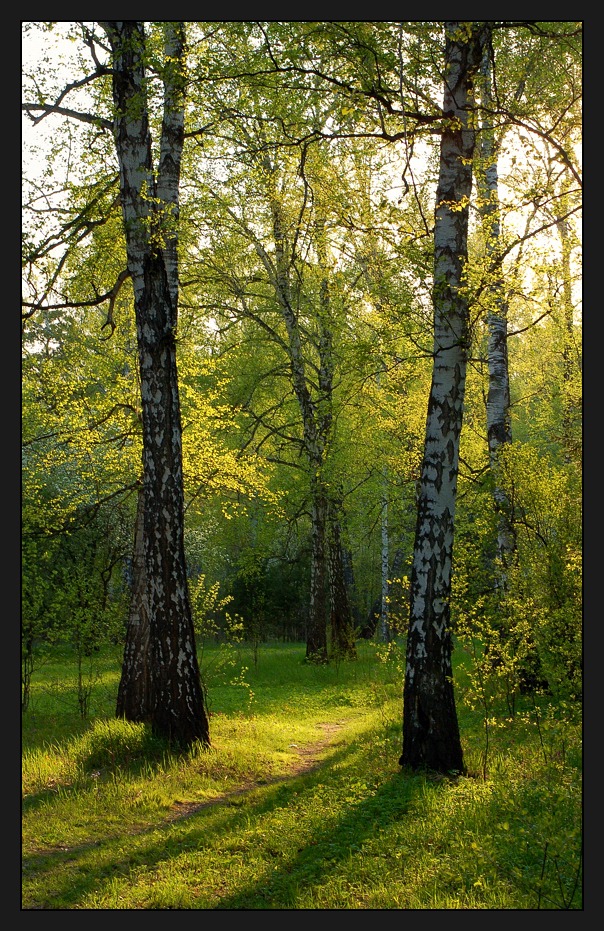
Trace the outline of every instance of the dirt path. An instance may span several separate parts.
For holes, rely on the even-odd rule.
[[[318,755],[332,743],[334,736],[344,725],[338,722],[324,723],[319,725],[325,735],[321,740],[305,746],[291,745],[289,746],[296,749],[300,760],[293,763],[290,771],[290,775],[298,775],[312,770],[320,765],[321,761]]]
[[[283,775],[247,783],[221,796],[202,802],[175,802],[163,822],[165,824],[181,820],[191,816],[201,810],[229,802],[231,799],[242,796],[264,786],[286,782],[299,775],[315,770],[322,765],[320,754],[334,742],[334,735],[347,723],[343,722],[323,723],[319,725],[324,735],[320,740],[303,746],[291,744],[289,749],[296,749],[298,758],[290,766],[288,772]],[[73,847],[59,846],[55,848],[62,853],[72,854],[98,845],[101,841],[95,840]],[[31,855],[46,854],[53,852],[47,848],[39,848],[30,852]],[[156,829],[160,824],[154,824],[151,829]]]
[[[293,762],[286,774],[244,784],[233,790],[221,796],[202,802],[176,802],[171,810],[167,820],[174,821],[188,817],[201,810],[227,802],[231,799],[244,795],[262,786],[285,782],[296,776],[318,769],[322,762],[320,754],[333,743],[335,734],[345,725],[339,722],[332,722],[319,724],[324,735],[320,740],[303,746],[291,744],[289,748],[297,751],[298,759]]]

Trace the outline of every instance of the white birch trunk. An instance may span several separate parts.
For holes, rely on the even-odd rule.
[[[114,135],[120,171],[120,186],[128,268],[134,291],[142,407],[144,507],[143,527],[146,589],[144,601],[148,614],[148,693],[140,696],[139,720],[149,720],[157,733],[184,747],[198,740],[209,745],[209,723],[199,671],[186,572],[184,548],[184,521],[181,428],[175,341],[178,299],[177,237],[178,189],[183,135],[182,65],[184,36],[182,23],[165,23],[167,66],[164,78],[164,116],[157,190],[154,178],[144,59],[146,42],[143,22],[102,22],[112,47],[113,59]],[[123,697],[123,709],[130,709],[133,703]],[[146,641],[139,630],[137,638],[140,646]],[[138,680],[130,678],[133,688]]]
[[[440,772],[465,771],[453,691],[449,620],[459,444],[462,425],[469,332],[469,307],[463,287],[464,266],[467,259],[467,232],[475,135],[472,92],[473,78],[480,64],[486,31],[484,24],[447,22],[445,26],[445,61],[443,115],[440,154],[440,166],[435,212],[433,301],[434,313],[433,373],[428,407],[411,580],[411,595],[403,705],[403,746],[400,764],[415,769],[426,767]]]

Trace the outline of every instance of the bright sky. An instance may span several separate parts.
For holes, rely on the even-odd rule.
[[[28,23],[22,23],[22,100],[29,102],[35,101],[35,81],[43,82],[45,96],[56,94],[72,80],[75,73],[82,73],[76,62],[82,48],[81,44],[68,40],[65,35],[68,22],[59,22],[52,31],[41,31],[37,22],[32,29],[26,29]],[[29,116],[23,111],[22,118],[22,160],[24,167],[38,161],[43,165],[45,152],[56,131],[60,117],[50,115],[33,126]],[[75,107],[78,95],[81,100],[86,91],[80,91],[67,97],[65,105]],[[37,154],[31,150],[34,146],[41,151]],[[33,72],[33,80],[27,76]]]
[[[23,100],[35,100],[35,88],[32,80],[26,78],[27,73],[32,71],[32,64],[37,68],[33,75],[44,84],[45,93],[55,94],[73,79],[74,65],[77,73],[81,74],[81,68],[75,64],[83,44],[66,39],[66,30],[72,23],[61,22],[51,31],[41,31],[36,23],[28,31],[26,23],[22,24],[22,54]],[[60,117],[48,116],[35,126],[25,112],[22,117],[22,162],[24,173],[31,179],[41,177],[51,142],[55,137]],[[546,237],[545,251],[558,250],[557,236],[554,232]],[[506,166],[502,163],[500,170],[501,195],[504,196],[505,182],[507,173]],[[575,302],[580,307],[581,291],[580,278],[575,285]],[[65,104],[78,109],[77,97],[72,93]],[[85,92],[79,92],[80,98],[79,108],[85,109],[85,96]]]

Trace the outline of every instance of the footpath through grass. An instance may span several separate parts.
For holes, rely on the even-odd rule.
[[[92,658],[88,719],[78,714],[77,668],[68,651],[58,652],[33,677],[31,702],[22,722],[23,768],[22,909],[582,909],[582,785],[580,710],[528,702],[487,722],[463,703],[463,675],[457,701],[468,776],[452,780],[402,772],[399,766],[402,710],[402,651],[394,647],[386,658],[375,644],[361,642],[358,661],[323,667],[305,665],[303,644],[260,645],[256,658],[251,648],[212,648],[201,657],[211,713],[211,748],[175,757],[141,727],[113,719],[119,672],[119,655],[107,653]]]

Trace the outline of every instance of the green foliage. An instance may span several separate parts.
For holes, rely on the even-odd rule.
[[[466,670],[467,680],[463,701],[482,714],[485,738],[481,767],[486,774],[492,762],[492,740],[498,709],[503,705],[512,717],[516,714],[523,694],[552,696],[559,707],[572,707],[582,697],[582,622],[581,539],[580,480],[573,463],[561,464],[555,454],[546,457],[540,449],[526,443],[514,443],[503,449],[500,458],[500,480],[511,505],[515,544],[512,563],[503,567],[496,564],[494,540],[497,530],[497,515],[487,486],[472,499],[472,510],[462,503],[456,550],[456,569],[452,610],[455,634],[472,660]]]
[[[431,130],[440,117],[442,22],[344,22],[187,23],[187,111],[178,225],[180,284],[177,343],[183,440],[187,556],[192,579],[203,573],[209,593],[217,583],[251,639],[300,636],[306,624],[309,584],[310,472],[301,450],[303,427],[292,380],[288,335],[275,282],[275,205],[278,211],[310,402],[327,423],[321,476],[341,502],[342,529],[354,572],[355,609],[363,621],[380,590],[380,516],[386,498],[391,550],[404,549],[404,572],[410,567],[415,519],[415,483],[419,475],[432,357],[432,219],[438,148]],[[476,223],[466,279],[471,301],[472,342],[462,440],[453,615],[497,630],[495,604],[484,601],[491,585],[494,518],[486,485],[484,323],[494,297],[493,280],[504,279],[508,319],[514,441],[547,458],[547,483],[532,460],[510,472],[519,538],[518,573],[511,577],[504,623],[515,631],[517,656],[505,658],[512,693],[522,645],[531,639],[553,687],[577,690],[580,603],[577,525],[567,533],[581,489],[560,466],[581,462],[580,264],[581,242],[577,165],[580,160],[580,23],[518,23],[493,30],[499,101],[511,118],[497,123],[503,273],[493,269]],[[112,500],[96,532],[110,536],[128,556],[132,535],[132,493],[141,473],[141,430],[131,284],[123,278],[125,250],[113,139],[100,118],[112,116],[110,74],[85,83],[86,104],[73,109],[99,114],[99,123],[59,122],[43,168],[29,168],[24,181],[25,299],[23,376],[24,702],[36,653],[72,617],[83,649],[120,626],[121,594],[102,606],[98,563],[87,557],[67,581],[54,572],[55,546],[48,533],[71,534],[75,522]],[[37,103],[59,99],[62,77],[52,36],[68,35],[70,68],[88,76],[89,43],[99,24],[24,24],[24,33],[43,32],[45,66],[24,70],[25,96]],[[162,57],[162,24],[145,23],[149,113],[154,139],[162,119],[161,76],[174,64]],[[401,585],[391,593],[404,628],[406,594]],[[328,355],[332,378],[327,392],[323,363]],[[42,214],[39,194],[52,198]],[[156,191],[146,194],[161,213]]]
[[[246,677],[247,667],[239,668],[236,646],[244,640],[244,626],[241,618],[236,614],[231,615],[225,608],[232,600],[232,596],[219,597],[220,582],[216,582],[206,589],[205,576],[200,575],[190,587],[194,627],[199,649],[199,656],[202,681],[208,705],[211,709],[211,698],[215,684],[230,674],[230,685],[245,689],[248,704],[253,702],[254,696]],[[218,642],[218,648],[210,648]]]
[[[562,697],[578,697],[581,693],[582,661],[582,543],[581,476],[572,464],[562,465],[547,460],[529,445],[514,446],[507,452],[502,465],[504,478],[514,509],[518,552],[516,565],[509,575],[510,612],[529,626],[549,687]]]
[[[32,670],[47,656],[49,646],[57,642],[69,643],[78,658],[77,682],[80,712],[84,717],[88,714],[91,689],[97,673],[95,657],[101,647],[121,641],[124,629],[128,594],[122,574],[123,541],[118,532],[120,526],[113,523],[104,529],[99,519],[87,526],[75,528],[69,533],[56,536],[45,535],[40,529],[28,527],[23,549],[22,594],[22,708],[26,708],[29,702]]]

